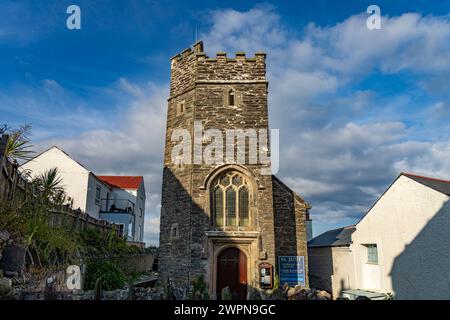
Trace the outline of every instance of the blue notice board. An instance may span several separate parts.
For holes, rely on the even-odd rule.
[[[283,286],[286,282],[290,286],[297,286],[295,285],[306,286],[305,275],[305,256],[279,256],[279,274],[280,286]]]

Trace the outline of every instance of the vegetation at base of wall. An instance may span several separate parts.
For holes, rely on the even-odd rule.
[[[275,274],[274,277],[274,281],[273,290],[275,290],[279,289],[280,285],[280,282],[278,274]]]
[[[21,201],[16,199],[12,201],[0,201],[0,230],[9,232],[14,242],[23,246],[29,250],[31,254],[32,264],[40,266],[47,264],[60,264],[75,258],[78,249],[78,245],[76,239],[70,231],[64,228],[54,228],[49,225],[48,208],[38,200],[27,200]]]
[[[103,233],[98,230],[92,229],[88,229],[80,234],[80,238],[84,253],[85,256],[89,258],[90,257],[98,258],[99,255],[108,257],[128,255],[141,253],[141,249],[133,246],[128,246],[126,240],[122,238],[120,238],[112,231],[105,232]]]
[[[97,258],[100,256],[106,257],[121,256],[140,253],[140,249],[135,247],[131,247],[127,245],[126,240],[120,238],[112,231],[102,233],[97,230],[89,230],[79,233],[74,232],[70,226],[53,226],[48,222],[51,220],[49,206],[39,199],[27,199],[23,200],[15,199],[11,201],[4,201],[0,200],[0,231],[7,231],[14,242],[28,249],[30,253],[31,264],[40,267],[52,265],[60,265],[78,262],[80,258],[90,259],[90,257]],[[0,243],[0,252],[2,252],[7,243]]]
[[[67,196],[57,168],[52,168],[32,179],[30,171],[22,171],[21,175],[29,181],[24,190],[14,190],[12,197],[5,200],[0,200],[0,231],[6,231],[11,235],[11,239],[14,243],[24,246],[28,251],[28,259],[32,260],[29,264],[41,267],[69,263],[84,257],[103,255],[107,256],[137,253],[139,249],[128,247],[125,240],[118,237],[114,232],[102,233],[97,230],[88,230],[80,234],[75,232],[72,225],[60,225],[53,223],[54,216],[52,211],[60,211],[62,206],[70,207],[74,200]],[[0,125],[0,134],[7,134],[9,138],[6,145],[5,156],[8,162],[17,164],[19,160],[28,160],[34,152],[29,138],[31,126],[26,124],[15,130],[10,129],[8,124]],[[0,252],[6,244],[0,242]]]
[[[126,283],[127,279],[123,271],[115,264],[110,261],[99,261],[88,264],[86,271],[86,275],[84,289],[87,290],[91,290],[95,289],[98,279],[100,282],[101,289],[106,291],[118,289],[123,287]]]
[[[210,298],[208,292],[208,288],[207,284],[204,280],[204,276],[200,274],[192,283],[192,289],[190,293],[189,298],[191,300],[209,300]]]

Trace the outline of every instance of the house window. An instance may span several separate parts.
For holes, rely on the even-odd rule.
[[[213,184],[213,188],[211,194],[211,203],[212,223],[217,227],[246,227],[250,226],[250,191],[247,179],[240,173],[231,171],[219,176]]]
[[[95,204],[99,205],[101,200],[101,187],[97,185],[96,188],[95,203]]]
[[[370,263],[374,264],[378,264],[378,254],[377,245],[375,244],[368,244],[367,246],[366,244],[367,252],[367,262]]]

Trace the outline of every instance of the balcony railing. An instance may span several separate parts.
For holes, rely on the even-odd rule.
[[[101,213],[117,213],[134,214],[135,206],[135,204],[131,201],[127,199],[101,199],[101,203],[100,210]]]

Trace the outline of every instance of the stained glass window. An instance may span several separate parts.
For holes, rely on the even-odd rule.
[[[226,210],[227,214],[226,223],[227,226],[236,226],[236,194],[235,190],[231,187],[229,187],[226,192]]]
[[[249,195],[248,190],[246,187],[242,187],[239,192],[239,225],[242,226],[248,226],[249,224]]]
[[[223,220],[223,193],[221,189],[222,188],[217,187],[214,192],[214,207],[213,205],[214,210],[215,224],[218,226],[222,226],[224,225]]]

